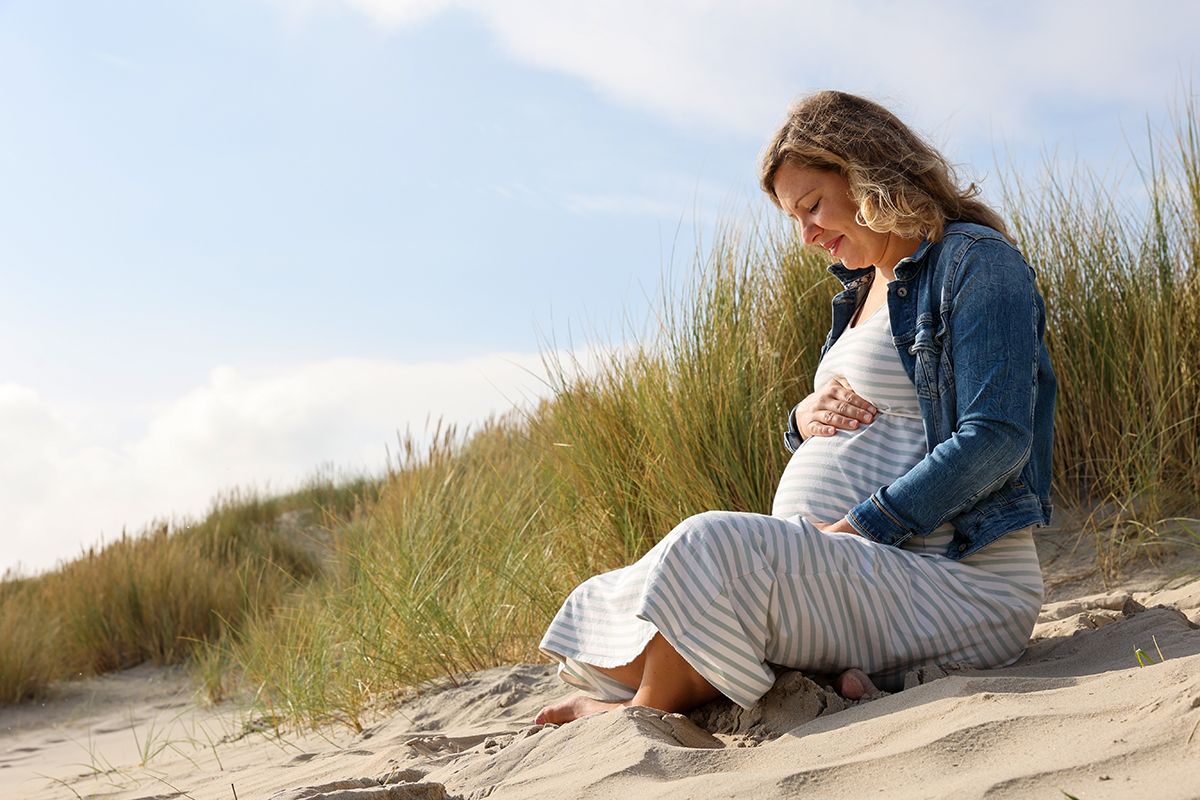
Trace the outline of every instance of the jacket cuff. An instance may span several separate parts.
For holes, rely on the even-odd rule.
[[[785,445],[789,452],[794,453],[803,442],[803,438],[800,434],[795,422],[795,412],[799,404],[792,407],[787,416],[787,427],[784,436]]]
[[[885,545],[898,546],[915,534],[905,526],[894,513],[885,506],[877,492],[848,511],[847,522],[864,537]]]

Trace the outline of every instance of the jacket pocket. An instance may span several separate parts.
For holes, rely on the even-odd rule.
[[[918,397],[933,399],[939,396],[940,390],[938,385],[939,363],[943,349],[941,340],[935,335],[932,325],[924,324],[918,321],[915,337],[908,349],[909,353],[914,356],[916,362],[914,379]]]

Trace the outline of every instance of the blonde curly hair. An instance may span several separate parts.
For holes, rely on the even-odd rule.
[[[848,180],[851,197],[859,208],[855,220],[876,232],[939,241],[948,221],[965,221],[989,226],[1011,239],[1001,216],[978,198],[981,188],[973,182],[961,189],[954,170],[944,157],[887,109],[867,99],[843,92],[824,90],[803,98],[791,107],[786,121],[769,143],[760,162],[760,185],[778,207],[780,203],[773,187],[777,171],[785,163],[836,171]]]

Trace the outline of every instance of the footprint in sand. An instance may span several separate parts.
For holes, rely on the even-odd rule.
[[[41,747],[21,747],[17,748],[13,748],[0,755],[0,768],[10,767],[14,763],[28,760],[35,754],[41,751]]]
[[[361,778],[338,781],[319,785],[286,790],[272,796],[270,800],[449,800],[443,784],[430,782],[409,782],[384,784],[377,780],[369,778]]]
[[[429,735],[410,738],[404,744],[421,756],[433,758],[459,754],[492,740],[493,747],[499,739],[511,738],[513,734],[506,732],[451,737],[443,735]]]

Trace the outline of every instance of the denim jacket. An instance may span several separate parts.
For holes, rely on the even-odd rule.
[[[952,222],[939,242],[923,241],[913,255],[898,262],[887,296],[893,339],[905,369],[916,388],[927,440],[928,454],[909,471],[850,510],[846,519],[862,536],[887,545],[899,545],[913,535],[925,535],[949,519],[956,531],[945,555],[956,560],[970,555],[1007,533],[1050,520],[1051,455],[1056,382],[1044,341],[1045,307],[1030,268],[1020,253],[996,230],[977,224]],[[846,287],[833,300],[833,322],[821,358],[844,331],[875,273],[872,267],[854,270],[835,264],[829,269]],[[792,452],[801,444],[792,409],[785,439]]]

